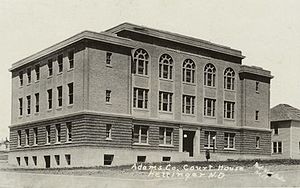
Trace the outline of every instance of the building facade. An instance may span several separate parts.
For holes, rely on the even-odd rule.
[[[242,158],[267,157],[271,155],[271,134],[269,122],[270,92],[270,72],[261,68],[242,65],[243,56],[240,51],[194,38],[126,23],[100,33],[85,31],[20,61],[13,64],[10,70],[12,74],[12,124],[10,128],[11,149],[9,163],[24,167],[64,167],[132,164],[136,162],[151,162],[170,161],[205,160],[205,150],[211,150],[211,160],[238,159]]]
[[[272,158],[283,158],[296,159],[300,159],[300,137],[299,139],[300,131],[300,110],[289,105],[285,104],[279,104],[271,109],[271,119],[272,141]]]

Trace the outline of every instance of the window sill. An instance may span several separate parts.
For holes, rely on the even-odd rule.
[[[31,146],[36,147],[38,146],[38,144],[34,144]]]
[[[27,114],[26,117],[30,117],[30,114]]]
[[[230,121],[234,122],[235,120],[236,119],[224,118],[224,120],[229,121]]]
[[[181,114],[185,116],[196,117],[196,115],[195,114],[191,114],[183,113]]]
[[[216,119],[216,116],[208,116],[204,115],[204,118],[212,119]]]
[[[282,153],[272,153],[272,155],[282,155]]]
[[[49,79],[53,78],[53,75],[49,76],[46,78]]]
[[[67,108],[73,108],[73,104],[69,104],[68,103]]]
[[[209,147],[204,147],[204,149],[213,150],[217,150],[217,148]]]
[[[31,81],[30,83],[27,83],[27,86],[30,86],[31,85]]]
[[[60,145],[62,143],[60,142],[55,142],[54,145]]]
[[[22,89],[23,87],[23,85],[19,85],[19,88]]]
[[[58,72],[57,75],[62,75],[63,72]]]
[[[52,144],[50,143],[47,143],[43,145],[48,146]]]
[[[226,89],[224,87],[224,91],[235,93],[236,93],[236,90]]]
[[[34,114],[35,116],[39,115],[39,112],[35,112]]]
[[[47,112],[52,112],[52,108],[50,109],[48,109]]]
[[[174,113],[171,111],[165,111],[159,110],[159,113],[172,115]]]
[[[257,91],[255,92],[258,94],[261,92]]]
[[[39,80],[35,80],[35,83],[39,83],[41,81]]]
[[[73,142],[71,141],[66,141],[65,144],[69,144]]]
[[[136,146],[150,146],[150,144],[146,143],[134,143],[131,145]]]
[[[22,148],[22,146],[17,146],[17,148]]]
[[[160,81],[164,81],[173,83],[174,82],[173,79],[159,78]]]
[[[255,122],[260,122],[260,120],[255,120]]]
[[[30,146],[29,145],[25,145],[24,148],[29,148]]]
[[[175,145],[163,144],[159,144],[159,147],[166,147],[173,148],[174,146]]]
[[[218,87],[214,86],[210,86],[204,85],[204,88],[213,89],[217,90],[215,89]]]
[[[110,102],[106,102],[106,105],[112,105],[112,103]]]
[[[61,111],[62,109],[62,107],[57,107],[56,110]]]
[[[18,116],[18,119],[22,119],[24,117],[22,116]]]
[[[70,68],[66,71],[68,72],[72,72],[74,69],[75,68]]]
[[[236,151],[236,149],[234,148],[224,148],[224,150],[231,151]]]
[[[107,138],[104,140],[110,141],[113,139],[111,138]]]
[[[196,83],[186,82],[182,82],[182,83],[187,85],[196,86]]]
[[[139,111],[144,111],[149,112],[149,109],[143,108],[141,108],[133,107],[134,110]]]
[[[111,68],[112,68],[112,65],[110,64],[106,64],[106,67]]]
[[[148,77],[150,76],[141,74],[135,73],[137,74],[132,74],[138,77],[139,77],[150,78]]]
[[[259,148],[255,148],[256,150],[260,150],[262,148],[257,147]]]

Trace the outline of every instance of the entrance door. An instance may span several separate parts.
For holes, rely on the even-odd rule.
[[[45,162],[45,166],[46,168],[50,168],[50,156],[44,156]]]
[[[189,156],[192,157],[193,157],[194,145],[194,141],[195,131],[183,131],[183,152],[189,152]]]

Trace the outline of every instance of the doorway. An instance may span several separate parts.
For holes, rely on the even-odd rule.
[[[194,143],[195,131],[183,131],[183,152],[189,152],[189,156],[192,157],[193,157],[194,149]]]
[[[45,162],[45,166],[46,168],[50,168],[50,156],[44,156]]]

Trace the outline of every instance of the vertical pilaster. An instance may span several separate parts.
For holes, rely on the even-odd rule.
[[[183,150],[183,128],[180,124],[179,129],[179,152],[182,152]]]
[[[200,155],[200,128],[197,128],[195,135],[195,144],[194,142],[195,146],[195,153],[196,157],[198,155]]]

